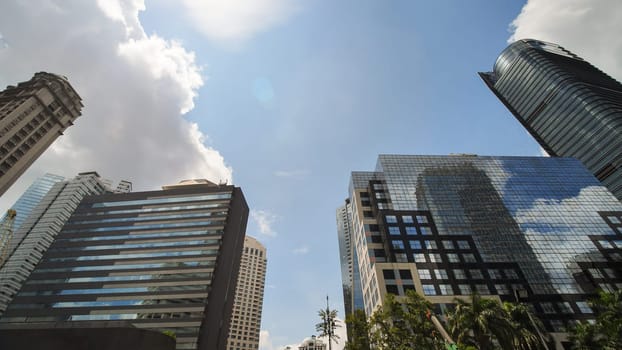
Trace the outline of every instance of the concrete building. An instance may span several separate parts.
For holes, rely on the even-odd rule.
[[[0,196],[4,193],[35,160],[80,116],[82,107],[81,98],[71,86],[65,77],[39,71],[31,80],[20,83],[16,86],[8,86],[4,91],[0,92]]]
[[[234,305],[227,347],[227,350],[257,350],[259,346],[259,340],[266,271],[267,263],[266,248],[253,237],[246,236],[245,238],[243,251],[235,294]]]
[[[550,156],[575,157],[621,201],[622,197],[622,84],[566,49],[558,45],[530,39],[516,41],[507,47],[498,57],[492,72],[479,73],[488,86]]]
[[[349,198],[352,208],[353,248],[357,253],[365,312],[369,315],[382,303],[387,293],[403,296],[409,290],[414,290],[436,305],[436,312],[440,313],[457,297],[467,297],[474,292],[503,301],[519,301],[531,304],[549,332],[562,339],[565,329],[578,320],[587,320],[595,318],[586,301],[595,295],[596,289],[613,290],[622,288],[622,204],[575,159],[542,157],[487,157],[468,155],[436,156],[380,155],[374,172],[352,172]]]
[[[217,185],[205,180],[198,180],[163,187],[160,191],[125,193],[93,193],[82,198],[74,197],[65,222],[54,226],[59,232],[54,239],[46,239],[50,248],[41,250],[41,259],[0,319],[0,329],[39,328],[49,325],[62,328],[73,328],[81,324],[97,327],[125,326],[129,323],[133,327],[164,332],[175,336],[177,349],[207,349],[224,350],[226,345],[248,214],[248,208],[241,190],[235,186]]]

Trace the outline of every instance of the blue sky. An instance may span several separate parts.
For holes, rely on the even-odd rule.
[[[313,334],[318,312],[329,294],[332,306],[343,312],[335,218],[335,210],[346,198],[350,171],[373,170],[378,154],[430,154],[473,153],[483,155],[541,155],[540,148],[483,83],[476,72],[489,70],[511,36],[531,37],[560,43],[618,79],[622,78],[620,26],[622,6],[618,1],[543,0],[517,1],[395,1],[181,0],[175,3],[163,0],[101,0],[96,2],[37,0],[30,4],[8,1],[0,5],[0,65],[0,86],[26,80],[38,69],[66,74],[85,100],[84,116],[48,151],[0,201],[7,207],[32,179],[47,171],[71,176],[80,171],[95,169],[106,177],[132,179],[135,189],[152,189],[190,177],[206,177],[215,181],[232,178],[235,185],[242,187],[252,211],[248,231],[267,246],[269,258],[262,326],[262,350],[274,350]]]

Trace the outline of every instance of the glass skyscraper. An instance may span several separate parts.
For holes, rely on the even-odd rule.
[[[38,324],[52,324],[56,327],[77,327],[79,323],[112,325],[116,322],[122,327],[130,324],[135,327],[168,332],[175,335],[178,349],[225,349],[229,327],[248,214],[248,208],[241,190],[235,186],[217,185],[205,180],[193,180],[165,187],[160,191],[97,194],[78,199],[77,206],[47,250],[0,319],[0,327],[31,327]]]
[[[622,84],[561,46],[536,40],[527,39],[514,42],[499,55],[492,72],[479,73],[487,85],[537,141],[551,156],[574,157],[580,160],[618,199],[622,201]]]
[[[17,231],[35,207],[48,192],[55,183],[65,180],[66,179],[62,176],[46,173],[45,175],[35,180],[14,204],[11,208],[17,211],[17,215],[14,221],[13,230]]]
[[[504,301],[519,301],[531,304],[550,332],[561,333],[576,321],[594,317],[587,303],[597,289],[614,290],[622,288],[622,204],[575,159],[542,157],[497,157],[466,155],[437,156],[380,155],[374,172],[352,172],[349,199],[351,206],[352,248],[356,252],[362,288],[361,295],[366,313],[371,314],[388,293],[403,295],[409,290],[415,290],[437,305],[439,312],[456,297],[467,297],[474,292]]]

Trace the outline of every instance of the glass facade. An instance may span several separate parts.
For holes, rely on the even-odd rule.
[[[73,213],[4,314],[0,322],[60,322],[129,320],[135,327],[174,332],[178,349],[224,349],[233,302],[233,290],[229,291],[228,285],[235,282],[239,265],[248,210],[240,190],[231,186],[204,185],[161,191],[103,195],[86,197]]]
[[[48,173],[34,181],[15,203],[11,208],[16,210],[17,214],[15,218],[13,229],[14,231],[18,231],[22,224],[26,219],[30,213],[41,200],[45,196],[55,183],[66,180],[61,176]]]
[[[359,265],[366,311],[371,312],[380,303],[385,292],[402,295],[409,289],[414,289],[437,304],[450,303],[453,297],[477,292],[510,301],[520,300],[531,303],[550,331],[562,331],[577,319],[589,319],[594,316],[584,308],[585,302],[598,289],[613,290],[622,288],[622,204],[583,167],[580,162],[574,158],[380,155],[375,172],[356,172],[351,175],[350,200],[358,205],[353,207],[354,247],[361,257]]]
[[[574,157],[580,160],[618,199],[622,199],[622,84],[560,46],[535,40],[519,40],[511,45],[502,52],[495,63],[493,72],[479,73],[489,87],[548,153],[553,156]]]

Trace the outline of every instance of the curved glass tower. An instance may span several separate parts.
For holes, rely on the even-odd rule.
[[[499,55],[492,72],[483,72],[479,73],[488,86],[506,106],[518,120],[551,156],[574,157],[580,160],[618,199],[622,201],[622,84],[574,54],[558,45],[530,39],[515,41]]]

